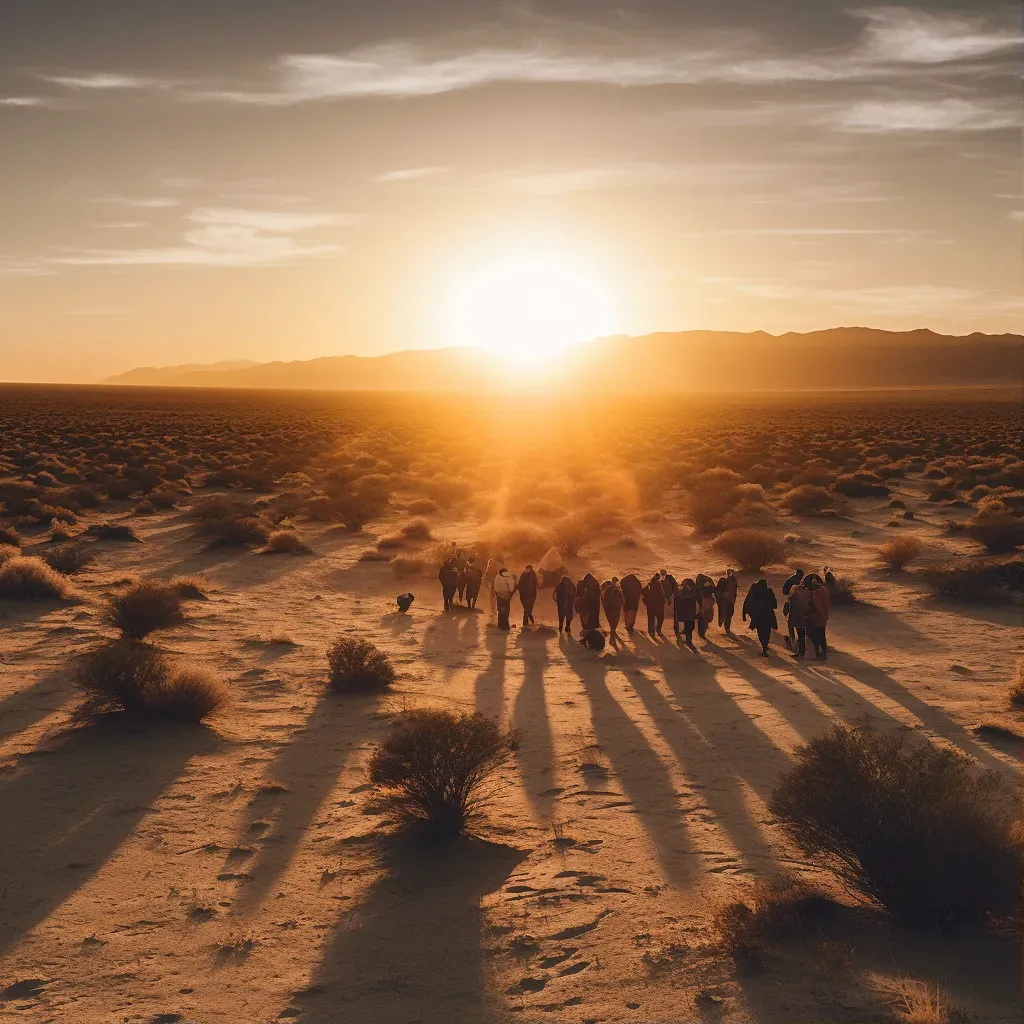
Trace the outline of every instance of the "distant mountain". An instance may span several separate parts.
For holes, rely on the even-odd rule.
[[[603,338],[567,349],[554,363],[537,372],[537,383],[556,386],[569,383],[601,390],[628,391],[760,391],[1019,384],[1024,376],[1024,337],[1017,335],[944,336],[928,330],[890,332],[868,328],[846,327],[801,334],[782,334],[697,331]],[[402,351],[375,357],[342,356],[300,361],[261,363],[242,362],[138,369],[106,379],[103,383],[141,385],[238,388],[414,391],[423,390],[461,390],[501,385],[510,378],[506,362],[481,347]]]

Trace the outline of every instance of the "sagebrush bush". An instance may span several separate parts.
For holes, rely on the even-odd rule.
[[[388,495],[373,491],[357,491],[330,497],[312,499],[307,505],[307,512],[310,517],[339,522],[350,532],[357,532],[372,520],[380,517],[388,509],[389,501]]]
[[[1024,562],[1017,560],[1006,562],[984,559],[973,559],[964,561],[950,562],[929,568],[922,574],[935,595],[940,598],[983,603],[1006,600],[1024,588]]]
[[[570,557],[574,557],[578,555],[583,547],[592,540],[596,532],[585,515],[577,512],[564,517],[554,527],[554,535],[555,545],[560,554]]]
[[[22,538],[16,529],[12,526],[0,525],[0,545],[6,545],[16,547],[20,547],[22,543]]]
[[[967,535],[982,544],[987,552],[995,554],[1010,552],[1015,548],[1024,544],[1024,519],[1005,511],[985,511],[978,514],[968,521],[966,528]]]
[[[55,543],[63,543],[72,540],[82,532],[81,529],[68,522],[54,518],[51,522],[48,534],[48,540]]]
[[[53,569],[64,575],[71,575],[76,573],[94,560],[94,555],[87,544],[72,542],[53,546],[44,551],[42,555],[43,560]]]
[[[757,571],[768,565],[781,561],[785,556],[785,541],[771,532],[753,528],[739,528],[727,531],[715,538],[711,545],[714,550],[736,562],[744,570]]]
[[[893,571],[900,571],[920,556],[925,548],[922,542],[917,536],[906,536],[892,539],[886,542],[878,549],[877,556],[882,565]]]
[[[834,508],[837,500],[835,494],[825,487],[807,483],[793,488],[786,492],[779,500],[780,506],[792,515],[805,515],[818,513]]]
[[[157,683],[146,696],[144,708],[147,713],[174,720],[198,723],[224,706],[228,699],[229,688],[222,678],[210,670],[199,667],[174,667],[165,678]]]
[[[1024,658],[1017,662],[1014,676],[1011,681],[1009,691],[1009,701],[1012,706],[1016,708],[1024,708]]]
[[[265,554],[277,554],[281,553],[300,554],[310,553],[311,549],[294,530],[279,530],[269,533],[265,547],[259,552]]]
[[[137,543],[143,543],[142,539],[131,525],[123,523],[101,523],[89,527],[87,532],[99,540],[110,541],[127,541]]]
[[[834,904],[822,894],[791,874],[784,873],[767,878],[758,879],[745,900],[728,903],[716,912],[714,920],[724,949],[734,956],[748,956],[758,953],[763,946],[777,940],[805,939],[820,927],[823,917]]]
[[[856,581],[848,577],[837,576],[834,582],[828,585],[829,594],[833,605],[851,605],[859,602],[856,593]]]
[[[413,515],[423,515],[435,513],[439,510],[439,505],[431,499],[427,498],[418,498],[409,503],[406,510]]]
[[[65,578],[38,557],[15,556],[0,561],[0,598],[19,600],[55,600],[66,599],[72,595]]]
[[[404,819],[425,823],[435,834],[450,835],[461,833],[480,810],[489,795],[487,783],[508,760],[516,745],[516,735],[478,713],[454,713],[442,710],[420,710],[405,713],[398,718],[391,733],[375,750],[369,765],[370,782],[384,794],[392,808]]]
[[[207,546],[211,548],[249,545],[266,543],[270,534],[270,528],[257,516],[239,516],[213,519],[201,522],[196,534],[207,540]]]
[[[359,557],[359,561],[366,562],[378,561],[379,562],[387,562],[391,561],[391,555],[386,551],[373,548],[362,551]]]
[[[20,548],[12,545],[0,543],[0,563],[8,559],[21,556],[22,552]]]
[[[377,692],[386,690],[395,682],[396,674],[386,654],[369,641],[350,637],[341,637],[328,648],[329,686],[337,692]]]
[[[483,529],[484,542],[493,550],[509,557],[526,561],[533,561],[539,559],[551,545],[552,537],[551,533],[533,522],[497,520],[489,522]]]
[[[833,485],[833,489],[838,493],[848,497],[888,497],[891,492],[889,486],[880,479],[876,474],[868,472],[857,472],[839,475]]]
[[[157,630],[172,628],[185,622],[182,606],[182,597],[177,586],[172,583],[155,580],[136,581],[110,599],[107,614],[107,621],[120,630],[125,638],[140,639]]]
[[[903,731],[882,732],[868,725],[838,725],[795,751],[795,765],[783,776],[771,797],[770,811],[800,848],[832,869],[849,888],[879,903],[905,923],[947,928],[1014,911],[1018,894],[1021,848],[1014,836],[1013,802],[993,773],[983,773],[959,750],[939,746]]]
[[[429,523],[421,519],[415,519],[406,524],[401,528],[400,533],[403,538],[410,540],[428,541],[434,539]]]

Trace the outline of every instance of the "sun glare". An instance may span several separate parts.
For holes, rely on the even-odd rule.
[[[466,275],[452,291],[448,313],[448,337],[452,344],[481,346],[499,353],[515,365],[530,366],[540,363],[571,345],[614,331],[614,313],[609,293],[594,279],[564,260],[538,255],[516,257],[485,265]]]

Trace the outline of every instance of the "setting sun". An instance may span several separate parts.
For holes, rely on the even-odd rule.
[[[613,304],[606,288],[582,270],[554,257],[539,255],[509,258],[479,267],[461,279],[451,293],[447,315],[449,342],[459,345],[475,345],[492,349],[518,364],[536,364],[570,345],[612,332],[615,326]]]

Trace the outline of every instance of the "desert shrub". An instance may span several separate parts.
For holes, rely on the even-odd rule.
[[[70,523],[56,518],[51,521],[50,528],[48,532],[48,540],[55,543],[63,543],[73,540],[82,531]]]
[[[271,532],[268,537],[265,547],[259,550],[263,554],[278,554],[282,553],[301,554],[310,553],[311,549],[294,530],[286,530],[282,529]]]
[[[142,713],[145,709],[148,697],[159,687],[165,684],[170,674],[170,666],[165,655],[151,644],[131,639],[121,639],[99,646],[81,659],[75,678],[76,684],[86,695],[86,710],[94,713],[123,710],[132,713]]]
[[[197,723],[221,708],[228,700],[229,690],[224,680],[212,671],[200,667],[174,667],[162,679],[158,679],[145,695],[144,711],[162,718]]]
[[[65,599],[72,595],[64,578],[41,559],[36,557],[18,556],[8,558],[0,562],[0,598],[19,600],[38,600]]]
[[[780,561],[785,555],[785,542],[775,534],[763,530],[751,528],[739,528],[722,533],[711,543],[713,549],[738,563],[740,567],[747,570],[756,571],[767,565]]]
[[[378,550],[385,551],[400,549],[405,547],[407,542],[401,535],[386,535],[379,538],[377,542],[377,546]]]
[[[812,484],[802,484],[786,492],[779,500],[780,506],[786,511],[794,515],[803,515],[819,513],[834,507],[836,503],[836,496],[825,487]]]
[[[93,525],[88,528],[87,533],[99,540],[110,541],[127,541],[137,543],[143,543],[142,539],[131,525],[120,523],[102,523]]]
[[[493,549],[510,557],[527,561],[539,559],[551,544],[552,538],[548,531],[534,523],[515,520],[511,521],[500,520],[488,523],[483,530],[485,542]]]
[[[367,640],[345,637],[337,639],[328,649],[327,654],[330,687],[337,692],[371,692],[384,691],[395,682],[396,674],[387,656]]]
[[[400,533],[403,538],[410,540],[428,541],[434,539],[429,523],[421,519],[415,519],[406,524],[401,528]]]
[[[1012,807],[995,774],[978,772],[970,758],[958,750],[940,747],[902,731],[881,732],[866,724],[855,726],[838,725],[795,751],[795,765],[783,777],[770,798],[770,810],[805,854],[821,859],[849,888],[879,903],[905,923],[949,928],[1013,910],[1019,881],[1020,848],[1014,839]]]
[[[207,590],[210,585],[204,578],[197,576],[175,576],[170,581],[170,585],[176,589],[182,600],[208,600]]]
[[[555,546],[562,555],[573,557],[577,556],[582,548],[593,539],[595,531],[585,515],[578,513],[574,513],[563,518],[554,527]]]
[[[47,549],[42,555],[43,560],[51,568],[64,575],[71,575],[76,573],[94,560],[94,555],[86,544],[73,542],[53,546]]]
[[[8,559],[21,556],[22,553],[20,548],[12,545],[0,543],[0,564]]]
[[[214,519],[201,523],[197,532],[199,536],[207,540],[207,548],[239,546],[254,544],[266,544],[271,531],[262,520],[255,516],[242,515],[235,517],[229,517]]]
[[[852,473],[842,474],[836,478],[833,488],[838,493],[848,497],[889,497],[890,489],[876,474],[867,472],[856,472]]]
[[[722,517],[722,526],[724,530],[731,530],[741,528],[770,526],[776,523],[777,519],[775,511],[767,502],[742,500],[735,505]]]
[[[174,508],[180,496],[176,489],[167,487],[163,487],[152,491],[148,496],[148,501],[153,508],[168,509]]]
[[[1016,708],[1024,708],[1024,659],[1017,661],[1014,677],[1011,680],[1009,692],[1009,703]]]
[[[856,582],[849,577],[837,576],[834,582],[828,585],[828,589],[831,600],[834,605],[850,605],[858,603],[856,592]]]
[[[418,498],[409,503],[407,507],[407,511],[414,515],[425,515],[435,513],[439,511],[439,505],[431,499],[427,498]]]
[[[971,602],[988,602],[1006,600],[1024,587],[1024,562],[1017,560],[1006,562],[987,559],[975,559],[959,562],[951,562],[928,568],[922,575],[936,597]]]
[[[508,760],[516,744],[515,734],[504,729],[496,722],[477,713],[454,713],[442,710],[419,710],[400,715],[391,733],[374,751],[369,768],[370,782],[385,794],[390,805],[405,820],[425,823],[434,833],[445,835],[459,834],[480,810],[489,795],[487,783]]]
[[[323,499],[313,499],[307,505],[307,512],[313,518],[318,518],[342,523],[348,531],[355,532],[361,530],[366,524],[382,515],[388,506],[389,500],[386,495],[375,492],[361,492],[355,491]]]
[[[370,562],[374,561],[383,562],[388,562],[392,560],[389,552],[373,548],[364,550],[360,555],[358,560],[364,562]]]
[[[15,547],[20,547],[22,543],[22,538],[16,529],[12,526],[8,526],[0,525],[0,545],[7,545]]]
[[[185,622],[181,604],[182,599],[178,589],[174,584],[155,580],[134,581],[129,587],[110,598],[107,614],[107,621],[121,631],[124,638],[139,639],[156,630],[172,628]]]
[[[906,536],[891,539],[887,541],[879,548],[877,553],[879,561],[887,568],[893,571],[900,571],[907,565],[919,557],[925,548],[918,536]]]
[[[1024,545],[1024,519],[1003,511],[980,513],[967,522],[966,532],[971,538],[981,543],[987,552],[995,554],[1009,552],[1020,545]]]

